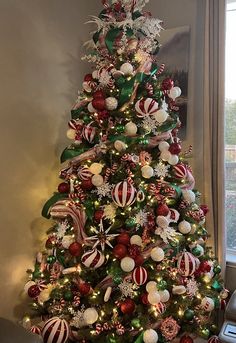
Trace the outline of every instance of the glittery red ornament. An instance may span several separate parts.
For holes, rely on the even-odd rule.
[[[139,254],[140,256],[141,249],[138,245],[134,244],[133,244],[129,247],[128,251],[129,251],[130,258],[131,256],[134,260]]]
[[[83,180],[81,183],[81,188],[84,190],[91,190],[94,186],[92,183],[91,179],[87,179],[89,180]]]
[[[33,285],[29,287],[28,292],[29,297],[33,298],[37,298],[39,296],[40,292],[40,290],[38,286],[37,285]]]
[[[74,243],[70,244],[69,249],[69,251],[71,255],[76,257],[80,256],[80,255],[82,252],[82,246],[81,244],[77,242],[72,242]]]
[[[98,113],[98,117],[96,117],[100,120],[104,120],[108,118],[109,116],[109,112],[106,110],[102,110],[104,111],[99,111]]]
[[[205,272],[210,272],[211,268],[210,263],[209,265],[208,261],[201,261],[200,265],[199,266],[200,271]]]
[[[86,74],[84,77],[84,81],[87,82],[94,80],[93,79],[92,74]]]
[[[178,155],[181,151],[181,145],[179,143],[175,142],[171,144],[170,145],[169,150],[171,154]]]
[[[159,216],[167,216],[169,212],[169,207],[164,203],[162,204],[161,204],[157,207],[156,214]]]
[[[94,214],[94,219],[96,222],[100,222],[103,217],[104,213],[104,212],[101,208],[100,210],[96,210]]]
[[[140,254],[141,255],[137,255],[134,259],[135,263],[135,266],[141,266],[144,262],[144,257]]]
[[[126,300],[122,302],[120,308],[122,312],[122,313],[127,314],[132,314],[135,309],[135,304],[133,300],[131,299],[126,299]]]
[[[148,297],[148,293],[143,293],[142,295],[141,293],[140,299],[141,301],[144,305],[148,305],[149,304]]]
[[[130,237],[128,233],[126,232],[122,232],[117,238],[117,243],[127,245],[131,244],[130,243]]]
[[[127,257],[128,250],[127,252],[127,247],[125,245],[121,244],[117,244],[113,249],[113,254],[116,258],[121,259],[125,257],[126,255]]]
[[[64,183],[60,183],[58,186],[58,192],[61,193],[68,193],[70,191],[70,187],[69,183],[63,182]]]
[[[174,87],[174,83],[172,79],[168,78],[164,79],[162,82],[161,88],[164,92],[165,91],[169,90]]]
[[[105,108],[105,99],[101,98],[97,98],[92,100],[92,105],[95,109],[100,110],[104,110]]]
[[[91,287],[89,286],[91,285],[85,282],[83,282],[79,284],[79,291],[81,294],[82,295],[87,295],[90,291]]]
[[[181,338],[179,342],[182,343],[193,343],[194,342],[192,338],[189,336],[185,336],[181,337]]]
[[[98,99],[102,98],[105,99],[104,93],[100,90],[97,91],[93,93],[93,97],[94,99]]]
[[[201,205],[200,206],[200,207],[204,214],[205,216],[209,211],[209,209],[207,205],[203,204]]]

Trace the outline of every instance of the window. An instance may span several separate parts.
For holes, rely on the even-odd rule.
[[[236,255],[236,38],[236,0],[228,0],[226,16],[226,63],[225,70],[226,74],[225,93],[225,120],[226,118],[225,127],[225,156],[226,178],[225,182],[226,192],[226,205],[225,209],[226,213],[227,241],[227,250],[230,255]]]

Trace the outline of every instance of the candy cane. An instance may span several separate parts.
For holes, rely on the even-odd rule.
[[[165,64],[161,64],[160,68],[158,69],[157,74],[158,75],[162,74],[165,68]]]
[[[66,200],[62,200],[57,202],[52,206],[50,213],[53,218],[65,218],[69,216],[72,218],[74,227],[75,228],[76,240],[81,243],[83,243],[87,245],[89,245],[89,243],[87,239],[86,241],[87,236],[84,230],[84,228],[86,220],[86,216],[85,211],[82,207],[78,206],[77,206],[71,201]]]
[[[104,182],[107,182],[109,178],[112,173],[112,172],[111,168],[106,168],[104,180]]]

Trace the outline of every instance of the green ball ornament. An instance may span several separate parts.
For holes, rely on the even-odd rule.
[[[138,137],[138,143],[142,145],[147,145],[149,142],[147,138],[140,137],[139,139]]]
[[[163,94],[161,90],[159,89],[157,90],[156,90],[154,94],[155,98],[161,98]]]
[[[67,301],[72,301],[74,297],[72,292],[70,290],[66,290],[63,295],[63,299]]]
[[[212,283],[211,288],[218,292],[222,291],[223,287],[219,282],[220,281],[216,280]]]
[[[184,319],[189,320],[187,321],[191,321],[194,317],[195,314],[193,310],[189,309],[187,309],[184,313]]]
[[[52,255],[51,255],[47,257],[47,262],[48,264],[52,264],[55,263],[56,259],[56,257]]]
[[[126,219],[125,223],[126,227],[132,228],[131,227],[135,226],[136,222],[136,219],[131,217],[131,218]]]
[[[135,318],[131,321],[131,325],[135,328],[140,328],[141,326],[140,320],[137,318]]]
[[[215,274],[219,274],[221,271],[221,266],[220,265],[216,265],[213,270]]]
[[[198,257],[202,255],[202,247],[201,246],[197,246],[192,249],[192,254],[197,257]]]
[[[209,329],[205,328],[201,330],[200,333],[201,337],[205,339],[209,339],[208,338],[210,334],[210,333]]]
[[[157,285],[158,290],[165,290],[167,287],[167,282],[164,280],[160,280]]]
[[[62,298],[62,291],[60,289],[56,288],[52,290],[50,294],[50,296],[52,299],[59,300]]]
[[[89,124],[91,122],[91,118],[87,115],[84,115],[83,118],[83,120],[85,124]]]
[[[123,133],[125,129],[124,125],[119,125],[116,127],[116,131],[119,133]]]

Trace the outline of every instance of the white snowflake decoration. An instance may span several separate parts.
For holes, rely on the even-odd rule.
[[[141,226],[145,226],[147,224],[148,220],[148,213],[143,210],[140,210],[136,215],[136,221],[137,225]]]
[[[188,292],[186,292],[189,297],[192,298],[195,296],[198,290],[198,286],[196,280],[195,280],[192,278],[188,280],[187,283],[186,287],[187,291]]]
[[[76,328],[81,328],[85,326],[86,324],[85,320],[84,319],[84,315],[85,307],[83,304],[81,307],[81,310],[75,311],[73,308],[69,309],[69,311],[73,316],[72,320],[70,322],[70,326],[72,326]]]
[[[63,238],[66,232],[66,231],[69,227],[69,226],[67,221],[63,221],[63,222],[57,224],[57,230],[56,235],[58,239],[59,239]]]
[[[142,122],[140,126],[148,133],[152,132],[153,134],[157,134],[157,128],[159,124],[155,119],[155,118],[148,116],[146,116],[142,121]]]
[[[176,235],[177,236],[182,234],[177,233],[173,228],[169,227],[165,228],[157,227],[155,231],[155,234],[159,235],[166,244],[168,244],[170,240],[171,241],[172,241],[176,239]]]
[[[121,299],[123,299],[127,297],[132,298],[134,298],[135,294],[135,291],[138,287],[136,285],[129,281],[123,280],[122,283],[119,284],[118,287],[120,290],[122,294]]]
[[[92,243],[94,243],[92,247],[92,249],[94,249],[99,245],[100,245],[103,252],[105,249],[105,245],[107,245],[112,248],[113,248],[112,244],[109,242],[112,240],[117,236],[120,234],[109,234],[110,229],[111,231],[111,225],[108,229],[104,230],[103,223],[103,221],[101,220],[99,225],[99,229],[98,230],[94,227],[92,227],[92,229],[95,234],[96,235],[91,236],[86,238],[86,241],[88,241]]]
[[[104,217],[110,221],[111,222],[115,218],[116,214],[117,206],[114,205],[116,204],[110,203],[112,204],[105,205],[103,209],[104,211]]]
[[[97,194],[98,196],[98,200],[100,201],[103,197],[107,197],[111,198],[111,191],[114,186],[115,185],[109,185],[111,184],[104,182],[101,186],[97,187],[97,189],[92,191],[92,192]]]
[[[159,162],[154,168],[154,175],[158,177],[164,177],[168,174],[168,170],[170,166],[168,165],[163,164],[165,163]]]
[[[102,88],[107,86],[111,87],[114,83],[112,79],[111,78],[110,74],[105,70],[104,69],[100,75],[99,80],[99,82],[102,87]]]

